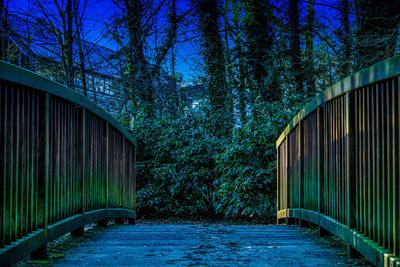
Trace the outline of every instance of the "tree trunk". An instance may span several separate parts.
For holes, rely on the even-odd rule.
[[[238,80],[237,84],[238,102],[239,114],[241,123],[243,124],[247,121],[246,110],[246,79],[247,75],[246,70],[247,66],[245,61],[244,44],[241,40],[241,36],[240,35],[241,31],[239,27],[240,15],[240,8],[236,1],[231,1],[232,7],[233,32],[233,41],[235,46],[233,50],[237,51],[237,64]]]
[[[0,0],[0,24],[1,22],[0,29],[0,43],[1,41],[0,59],[6,61],[8,58],[7,52],[8,50],[8,6],[8,0]]]
[[[217,2],[216,0],[194,0],[199,14],[199,27],[202,34],[202,52],[205,65],[205,71],[207,75],[207,92],[211,107],[217,118],[215,128],[217,134],[222,134],[230,127],[232,116],[229,112],[230,108],[228,93],[225,78],[224,54],[222,40],[219,31],[218,20],[219,16]]]
[[[295,86],[295,90],[300,94],[304,94],[303,87],[303,71],[301,65],[301,56],[300,33],[299,10],[299,0],[289,0],[289,13],[290,35],[290,55],[291,59],[292,73],[294,76]]]
[[[274,62],[273,53],[273,42],[272,35],[271,18],[273,15],[271,11],[272,9],[268,0],[250,0],[247,4],[247,8],[246,12],[248,17],[246,25],[246,32],[248,44],[248,52],[247,59],[251,68],[259,96],[261,96],[264,101],[279,101],[281,98],[280,87],[278,82],[277,73]]]
[[[232,89],[233,72],[232,67],[232,60],[230,47],[228,35],[229,27],[230,27],[228,19],[227,9],[225,8],[223,11],[224,33],[224,45],[223,49],[224,53],[225,78],[226,89],[227,93],[227,99],[225,100],[226,104],[226,110],[227,108],[229,114],[232,114],[232,120],[233,118],[233,110]]]
[[[73,59],[73,17],[72,0],[67,0],[66,12],[67,20],[66,31],[64,31],[65,48],[66,70],[66,74],[67,86],[71,88],[74,88]]]
[[[307,19],[306,42],[306,53],[305,53],[307,69],[306,86],[307,91],[306,94],[307,98],[311,97],[315,93],[316,89],[316,83],[314,67],[314,44],[313,46],[314,38],[314,25],[315,15],[314,4],[314,0],[309,0],[307,7]]]
[[[84,96],[86,97],[88,96],[87,87],[86,73],[85,58],[85,53],[83,49],[82,39],[83,33],[82,22],[83,24],[83,19],[82,15],[81,17],[76,16],[75,19],[76,31],[76,35],[78,47],[78,49],[80,64],[81,79],[83,92]],[[77,7],[74,8],[77,9]]]
[[[144,33],[142,21],[143,15],[143,4],[141,0],[124,0],[127,16],[126,18],[128,22],[128,36],[129,40],[127,58],[127,63],[129,78],[128,86],[133,87],[134,95],[137,94],[139,98],[144,104],[145,111],[148,117],[154,117],[153,97],[154,88],[150,76],[150,71],[144,55]],[[134,98],[132,103],[135,103]]]
[[[338,38],[341,44],[341,56],[339,59],[339,78],[342,79],[350,75],[351,69],[350,71],[351,53],[352,55],[351,46],[351,34],[350,30],[349,11],[349,0],[341,0],[339,3],[340,16],[341,28],[338,34]]]

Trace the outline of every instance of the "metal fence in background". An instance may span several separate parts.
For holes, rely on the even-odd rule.
[[[394,264],[400,265],[397,260],[400,255],[400,180],[399,172],[400,166],[399,156],[400,96],[399,91],[400,57],[396,57],[363,70],[335,84],[314,99],[296,116],[277,141],[278,161],[278,173],[277,180],[278,192],[277,215],[279,220],[285,218],[294,218],[311,222],[336,235],[348,243],[350,249],[355,249],[376,265],[387,266]]]

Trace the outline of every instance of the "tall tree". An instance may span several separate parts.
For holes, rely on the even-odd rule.
[[[339,3],[339,10],[341,26],[338,35],[341,45],[341,57],[339,60],[339,79],[341,79],[349,75],[350,75],[351,57],[352,52],[351,40],[350,22],[349,13],[350,8],[349,5],[349,0],[341,0]]]
[[[227,89],[225,77],[224,55],[222,39],[220,34],[218,21],[219,17],[219,8],[216,0],[194,0],[194,3],[198,12],[199,22],[199,28],[202,35],[202,52],[205,64],[205,71],[207,75],[207,93],[213,110],[218,118],[215,126],[220,127],[219,132],[223,133],[231,122],[232,116],[230,113],[231,109],[231,105],[229,97],[229,93]]]
[[[9,0],[0,0],[0,46],[1,44],[0,51],[0,59],[3,60],[7,60],[8,56],[7,57],[8,45],[8,10]]]
[[[83,38],[84,40],[83,20],[87,5],[87,0],[83,0],[83,5],[81,6],[79,2],[79,0],[75,0],[74,3],[74,9],[76,13],[75,17],[76,37],[76,42],[78,47],[79,63],[79,67],[80,69],[82,86],[84,95],[87,97],[88,96],[87,89],[86,65],[86,54],[84,49]]]
[[[140,101],[144,103],[145,110],[149,117],[154,117],[153,102],[153,91],[152,82],[151,82],[148,63],[145,57],[144,48],[145,43],[144,16],[144,11],[143,2],[140,0],[124,0],[124,5],[122,9],[124,13],[123,19],[127,21],[126,25],[128,34],[128,43],[126,47],[127,57],[127,65],[129,80],[129,86],[135,86],[134,91],[138,93]]]
[[[175,63],[175,58],[174,47],[177,41],[177,33],[179,25],[185,16],[187,14],[177,14],[176,0],[171,0],[168,6],[167,24],[164,30],[164,36],[160,39],[160,44],[156,44],[157,46],[155,58],[155,63],[152,69],[152,77],[156,80],[159,85],[155,89],[156,94],[161,101],[157,101],[162,105],[158,108],[161,110],[163,109],[169,113],[176,114],[178,110],[180,101],[176,82]],[[163,71],[161,67],[163,62],[165,61],[169,52],[171,52],[172,74],[171,84],[166,85],[161,82],[162,78],[161,76]]]
[[[253,76],[258,93],[264,101],[276,101],[281,99],[280,91],[273,56],[272,19],[272,7],[268,0],[248,0],[245,6],[247,7],[246,14],[246,28],[248,47],[248,52],[247,59],[252,70]]]
[[[168,23],[160,26],[158,22],[160,18],[160,11],[165,10],[166,2],[165,0],[157,2],[150,0],[113,0],[113,2],[119,10],[115,17],[110,32],[113,38],[122,49],[125,60],[125,69],[124,74],[125,86],[128,90],[130,101],[132,105],[132,111],[139,110],[144,111],[148,117],[154,117],[157,112],[162,112],[165,107],[165,98],[166,94],[163,88],[159,86],[163,71],[161,67],[170,51],[176,42],[178,25],[183,19],[186,14],[177,14],[175,0],[168,5],[169,13],[167,19]],[[149,36],[153,36],[155,40],[153,44],[149,45]],[[151,46],[155,47],[152,54],[147,48]],[[160,33],[164,33],[163,38],[158,38]]]
[[[54,5],[39,0],[35,0],[35,4],[42,17],[40,21],[45,28],[54,36],[60,48],[62,65],[64,72],[64,79],[68,87],[74,88],[74,71],[73,52],[74,34],[75,32],[73,22],[76,14],[73,9],[73,0],[54,0]]]
[[[307,17],[305,37],[306,42],[305,49],[305,62],[307,67],[306,74],[306,93],[307,97],[308,97],[315,93],[316,87],[316,81],[314,67],[315,62],[314,61],[314,35],[315,27],[314,23],[315,17],[314,0],[310,0],[307,5]]]
[[[300,21],[299,4],[299,0],[289,0],[289,15],[290,37],[290,52],[292,74],[294,75],[295,88],[298,93],[302,94],[304,93],[303,88],[303,72],[301,64],[301,54],[300,31]]]
[[[369,0],[355,0],[355,4],[357,20],[356,40],[358,57],[357,64],[360,68],[366,67],[391,57],[394,56],[400,21],[400,1],[384,0],[379,1]]]
[[[240,120],[243,125],[247,120],[246,112],[247,99],[246,84],[246,78],[250,74],[245,70],[247,70],[245,50],[245,44],[243,36],[243,32],[241,29],[241,5],[234,0],[231,0],[232,10],[232,20],[233,24],[232,35],[233,35],[232,39],[234,43],[234,50],[236,54],[237,81],[237,85],[238,105],[240,116]]]

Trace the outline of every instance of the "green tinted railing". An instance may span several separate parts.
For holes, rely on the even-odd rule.
[[[135,218],[135,192],[136,188],[135,165],[135,153],[136,141],[116,120],[85,98],[63,86],[24,69],[0,61],[0,233],[0,265],[13,263],[30,253],[37,255],[45,250],[47,242],[69,232],[82,231],[83,225],[93,222],[103,222],[110,218]]]
[[[277,215],[279,220],[285,218],[295,218],[316,224],[336,235],[348,243],[350,249],[355,249],[376,265],[395,263],[400,255],[400,180],[399,172],[400,166],[399,155],[400,135],[399,131],[400,119],[399,107],[400,103],[399,83],[400,67],[400,57],[396,57],[363,70],[337,83],[312,100],[291,122],[277,141],[278,163],[278,171],[277,184],[278,188]]]

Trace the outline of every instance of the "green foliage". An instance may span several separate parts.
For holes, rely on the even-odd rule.
[[[138,139],[139,146],[137,156],[137,209],[139,216],[150,217],[206,217],[246,218],[272,216],[275,206],[275,186],[276,182],[275,165],[276,156],[275,147],[276,139],[296,110],[283,110],[279,104],[256,104],[249,119],[244,125],[235,127],[229,136],[220,136],[213,134],[214,130],[210,125],[214,125],[215,116],[210,113],[210,108],[206,103],[194,110],[176,118],[166,114],[153,120],[142,115],[128,122],[129,117],[122,116],[121,119],[125,125],[130,123],[133,127],[133,133]]]
[[[137,207],[139,214],[147,216],[193,216],[209,214],[213,215],[214,211],[212,202],[213,182],[216,177],[214,155],[219,153],[224,146],[219,139],[214,138],[207,127],[209,120],[200,111],[176,118],[167,115],[161,116],[157,119],[140,118],[133,123],[133,134],[140,139],[138,155],[138,173],[137,177],[138,191],[137,196],[138,202]]]
[[[229,218],[246,217],[264,217],[273,216],[275,211],[276,183],[276,152],[275,143],[283,129],[282,128],[292,116],[293,110],[283,110],[280,104],[256,104],[248,121],[241,127],[234,129],[232,142],[226,146],[223,152],[216,156],[217,168],[219,177],[215,182],[215,186],[214,201],[218,212]]]

